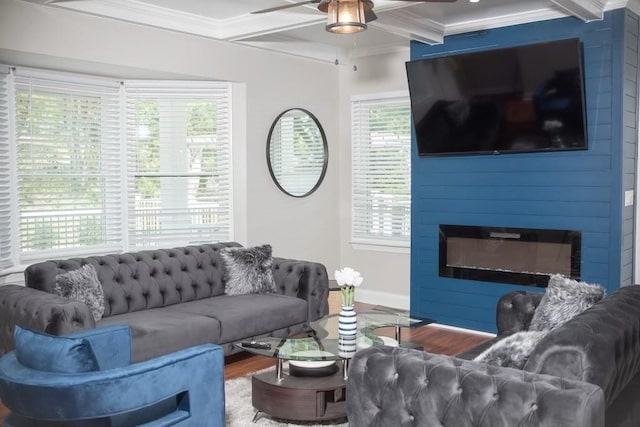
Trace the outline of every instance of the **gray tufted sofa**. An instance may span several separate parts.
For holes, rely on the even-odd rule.
[[[29,266],[25,271],[25,286],[12,285],[0,286],[0,356],[13,349],[13,325],[17,324],[59,335],[82,329],[118,323],[128,324],[132,333],[133,361],[143,360],[201,343],[214,343],[222,345],[226,355],[241,351],[232,344],[240,341],[267,336],[285,337],[308,330],[308,323],[328,313],[328,276],[323,264],[273,257],[273,272],[278,294],[224,295],[224,264],[219,252],[221,248],[240,245],[233,242],[169,249],[161,249],[122,254],[43,262]],[[85,304],[52,294],[57,275],[80,267],[85,264],[93,264],[104,290],[106,307],[103,318],[96,323]]]
[[[347,387],[347,411],[351,427],[413,426],[476,427],[506,427],[515,426],[628,427],[640,425],[640,406],[636,403],[640,392],[640,286],[627,286],[616,290],[592,307],[546,335],[535,347],[522,371],[509,368],[495,367],[465,359],[480,353],[489,343],[456,357],[437,355],[401,348],[378,347],[359,351],[351,362]],[[497,307],[498,339],[528,327],[542,294],[517,291],[502,296]]]

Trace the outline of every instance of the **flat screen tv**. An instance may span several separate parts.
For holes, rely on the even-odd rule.
[[[587,149],[581,47],[579,39],[565,39],[556,41],[489,50],[435,56],[407,62],[406,66],[415,134],[419,155],[502,153]]]

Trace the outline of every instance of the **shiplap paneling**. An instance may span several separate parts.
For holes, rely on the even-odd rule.
[[[624,189],[634,188],[637,133],[636,125],[638,41],[638,17],[631,12],[621,9],[605,13],[605,20],[586,23],[571,17],[447,37],[444,44],[435,47],[412,41],[410,58],[417,59],[460,51],[481,50],[576,37],[582,42],[588,150],[491,155],[463,155],[440,157],[418,157],[414,143],[412,160],[411,313],[431,317],[442,323],[495,332],[495,305],[498,298],[509,290],[534,288],[513,285],[445,278],[438,276],[438,224],[449,224],[581,230],[582,234],[582,280],[603,284],[610,291],[631,281],[634,207],[623,208]]]

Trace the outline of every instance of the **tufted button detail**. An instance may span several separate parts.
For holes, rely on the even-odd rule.
[[[538,405],[535,403],[534,402],[531,406],[531,410],[535,411],[536,410],[538,409]]]
[[[493,397],[496,401],[499,397],[499,394],[498,393],[494,393],[493,396]]]
[[[400,376],[399,375],[396,371],[393,375],[393,378],[396,379]]]

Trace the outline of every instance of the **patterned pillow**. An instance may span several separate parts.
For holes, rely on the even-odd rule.
[[[545,336],[548,331],[523,331],[511,335],[497,342],[475,358],[474,360],[488,363],[492,365],[504,367],[510,367],[519,369],[523,368],[532,351],[539,341]]]
[[[576,315],[587,309],[602,299],[605,294],[605,289],[598,285],[585,283],[570,279],[558,274],[551,276],[546,290],[539,305],[535,311],[529,327],[529,331],[542,331],[555,329],[569,320]]]
[[[261,293],[276,293],[276,288],[272,268],[272,248],[269,244],[260,246],[247,248],[237,247],[230,247],[222,249],[220,253],[224,261],[225,267],[225,293],[228,295],[235,295]]]
[[[94,319],[96,322],[102,318],[105,309],[104,292],[101,284],[98,279],[96,270],[92,265],[87,264],[78,269],[70,271],[56,276],[56,283],[53,290],[56,294],[85,303],[90,309]]]

